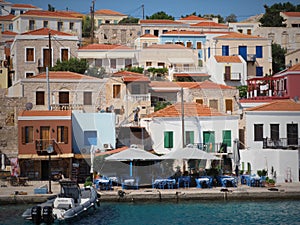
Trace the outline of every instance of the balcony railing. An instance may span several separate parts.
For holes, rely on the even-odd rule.
[[[221,143],[195,143],[194,145],[199,149],[204,151],[208,153],[226,153],[228,152],[227,148],[228,147]]]
[[[83,108],[83,104],[52,104],[50,105],[51,109],[52,110],[82,110]]]
[[[184,66],[182,67],[175,67],[173,72],[177,73],[181,73],[179,72],[184,73],[182,72],[188,73],[186,72],[195,73],[207,73],[207,69],[204,67],[188,67]]]
[[[300,144],[300,138],[280,138],[276,140],[269,138],[264,138],[263,141],[263,147],[264,149],[268,148],[279,149],[299,149],[300,147],[299,142]]]
[[[148,92],[148,94],[138,94],[124,96],[126,97],[124,98],[132,102],[145,101],[151,101],[151,96]]]
[[[224,73],[224,81],[240,81],[241,79],[241,73],[236,72],[234,73],[230,73],[228,74]]]
[[[250,62],[255,62],[256,60],[256,55],[254,54],[247,54],[247,61]]]
[[[47,148],[49,148],[51,145],[54,149],[54,147],[56,144],[57,143],[53,140],[43,139],[38,139],[36,140],[35,141],[35,145],[36,151],[38,155],[48,155]]]

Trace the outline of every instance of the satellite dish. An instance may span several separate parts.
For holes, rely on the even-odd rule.
[[[26,110],[31,110],[33,108],[33,104],[30,102],[28,102],[28,104],[27,102],[25,106]]]

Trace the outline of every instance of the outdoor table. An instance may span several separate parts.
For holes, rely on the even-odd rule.
[[[233,187],[236,187],[235,178],[230,176],[221,176],[220,179],[222,187],[227,187],[229,182],[230,183],[231,183]]]
[[[171,179],[167,178],[168,179],[155,179],[153,183],[152,182],[152,187],[155,188],[165,189],[164,188],[166,184],[170,190],[171,187],[173,189],[174,186],[176,182],[176,180],[175,179]]]
[[[261,177],[257,176],[250,176],[250,185],[248,186],[257,187],[261,187],[261,182],[262,184]]]
[[[207,177],[200,177],[195,179],[197,184],[197,188],[204,188],[204,184],[206,183],[208,188],[209,186],[210,188],[210,179]]]

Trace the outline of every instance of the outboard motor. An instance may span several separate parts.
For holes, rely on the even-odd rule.
[[[43,207],[43,219],[44,223],[48,224],[52,224],[54,221],[53,214],[53,210],[51,206],[47,206]]]
[[[35,206],[33,207],[32,207],[31,211],[31,215],[33,223],[36,224],[40,224],[42,219],[41,210],[42,210],[41,206]]]

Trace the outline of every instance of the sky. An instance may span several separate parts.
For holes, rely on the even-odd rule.
[[[272,0],[95,0],[95,10],[108,9],[115,11],[138,18],[143,19],[143,14],[142,5],[144,5],[144,16],[150,16],[155,13],[162,11],[178,19],[182,16],[185,16],[196,12],[196,15],[202,14],[200,15],[210,14],[221,15],[224,19],[232,13],[236,15],[239,22],[252,16],[260,14],[265,12],[264,5],[271,6],[276,3],[284,3],[289,2],[294,5],[300,4],[299,0],[290,0],[286,1]],[[5,0],[12,3],[18,3],[31,4],[48,11],[48,4],[52,5],[57,10],[64,10],[68,9],[74,11],[86,14],[90,12],[90,8],[92,4],[92,0]]]

